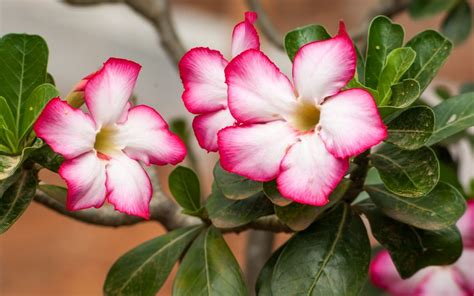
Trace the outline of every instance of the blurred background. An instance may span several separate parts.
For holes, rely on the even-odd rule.
[[[107,58],[113,56],[134,60],[143,66],[135,91],[139,102],[153,106],[168,120],[178,117],[192,118],[186,111],[180,99],[182,86],[174,64],[159,45],[159,36],[151,24],[124,4],[110,4],[82,7],[74,7],[57,0],[0,0],[0,35],[13,32],[41,35],[49,45],[49,71],[54,76],[58,88],[64,96],[83,77],[99,68]],[[103,281],[108,270],[118,257],[131,248],[164,232],[163,228],[157,223],[147,223],[116,229],[88,225],[60,215],[34,202],[12,229],[0,237],[0,295],[101,295]],[[172,18],[178,33],[187,48],[205,46],[220,50],[225,56],[230,57],[230,40],[233,26],[243,18],[243,13],[249,9],[244,0],[172,0]],[[369,21],[368,16],[382,0],[265,0],[262,4],[281,35],[290,29],[312,23],[318,23],[325,26],[332,35],[336,32],[339,19],[344,19],[349,30],[353,32]],[[454,91],[462,83],[474,79],[474,39],[472,33],[468,40],[454,48],[452,54],[432,85],[442,84]],[[429,28],[438,29],[443,15],[420,20],[412,20],[405,11],[393,18],[406,28],[406,41],[419,32]],[[215,155],[206,153],[194,143],[204,193],[209,192]],[[285,53],[275,48],[261,35],[262,48],[286,74],[290,74],[291,64]],[[247,233],[226,235],[227,240],[239,262],[245,268],[244,252]],[[41,178],[60,185],[61,180],[51,173],[43,172]],[[160,168],[160,177],[165,185],[170,167]],[[159,295],[170,295],[171,288],[169,279]],[[278,235],[275,247],[286,239],[287,235]],[[469,171],[474,161],[471,157],[471,166],[464,169]]]

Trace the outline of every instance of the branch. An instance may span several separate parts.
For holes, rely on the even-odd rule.
[[[255,287],[256,281],[258,277],[260,271],[272,253],[272,251],[274,240],[274,233],[270,232],[260,231],[250,231],[248,234],[246,249],[246,261],[245,272],[247,284],[248,287]],[[250,289],[250,295],[255,295],[254,289]]]
[[[273,24],[266,13],[259,0],[246,0],[251,10],[257,13],[258,15],[257,21],[256,21],[259,28],[265,37],[276,47],[284,51],[283,41],[283,37],[278,31]]]
[[[352,161],[358,166],[354,170],[350,175],[350,180],[353,182],[344,195],[344,199],[350,203],[356,199],[358,195],[362,192],[369,167],[369,161],[368,156],[370,152],[370,148],[358,156]]]
[[[170,59],[174,62],[174,66],[177,66],[179,61],[186,51],[178,35],[177,34],[171,19],[169,0],[62,0],[65,2],[72,5],[94,5],[108,3],[125,3],[137,13],[150,22],[159,34],[161,40],[161,44]]]

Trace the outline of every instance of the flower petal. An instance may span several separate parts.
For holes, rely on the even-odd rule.
[[[192,124],[194,132],[200,146],[208,151],[218,151],[217,134],[220,130],[228,126],[232,126],[234,124],[235,120],[230,113],[228,109],[224,109],[210,113],[208,113],[195,117]]]
[[[387,130],[381,119],[374,101],[371,95],[367,92],[361,89],[351,89],[339,93],[325,101],[321,107],[320,121],[319,124],[321,128],[320,134],[328,150],[336,157],[343,158],[356,155],[379,143],[387,137]]]
[[[463,244],[465,248],[473,248],[474,250],[474,200],[468,200],[467,203],[467,207],[466,211],[459,221],[457,222],[457,226],[459,230],[461,233],[463,240]]]
[[[427,275],[419,285],[414,294],[414,295],[419,296],[444,296],[448,295],[463,296],[467,296],[472,295],[462,288],[457,282],[457,278],[460,276],[456,270],[452,268],[435,267],[434,271]]]
[[[59,170],[59,174],[65,181],[67,185],[67,206],[68,210],[79,210],[92,207],[98,208],[103,205],[106,195],[106,189],[105,184],[106,180],[105,167],[105,162],[101,160],[96,156],[95,152],[91,151],[80,156],[63,162]]]
[[[294,110],[296,102],[292,86],[287,77],[283,75],[277,67],[261,52],[255,49],[251,49],[244,52],[232,60],[225,69],[226,81],[228,88],[228,102],[231,114],[240,122],[249,123],[262,123],[280,119],[289,114]]]
[[[55,152],[60,154],[67,159],[73,158],[93,149],[96,135],[95,126],[93,120],[79,109],[76,109],[70,106],[64,101],[58,98],[54,98],[47,104],[34,125],[34,129],[37,136],[44,140]]]
[[[369,276],[373,284],[378,287],[388,291],[394,296],[403,296],[414,295],[414,292],[424,277],[430,274],[434,270],[431,268],[426,268],[419,271],[409,278],[404,280],[401,278],[387,250],[383,250],[374,257],[370,265],[369,272]]]
[[[218,134],[218,140],[220,159],[221,164],[224,169],[230,172],[238,174],[257,181],[269,181],[275,178],[279,171],[280,163],[289,147],[296,141],[297,134],[286,122],[280,121],[276,121],[264,124],[254,124],[246,126],[228,127],[222,130]]]
[[[134,88],[141,66],[134,62],[124,59],[110,58],[99,71],[92,76],[85,86],[85,102],[94,120],[98,125],[103,126],[117,122],[124,112],[128,101]]]
[[[227,107],[227,87],[225,83],[224,69],[228,63],[219,51],[213,50],[206,48],[198,47],[190,50],[183,56],[179,63],[180,76],[185,89],[182,95],[183,101],[188,111],[196,114],[215,111]]]
[[[457,278],[458,284],[460,285],[470,292],[471,295],[474,295],[474,279],[472,269],[474,265],[474,249],[470,248],[464,247],[462,255],[454,265],[454,266],[459,272],[461,276]]]
[[[346,173],[349,165],[348,160],[336,158],[327,151],[322,141],[316,133],[310,133],[300,136],[300,141],[293,145],[288,151],[281,164],[280,173],[277,179],[277,185],[280,192],[283,196],[299,203],[320,206],[325,205],[328,201],[328,197]]]
[[[123,151],[131,158],[142,161],[148,165],[151,163],[159,165],[170,164],[176,164],[182,161],[186,154],[186,149],[184,143],[174,134],[169,131],[167,123],[163,119],[153,108],[144,105],[140,105],[130,109],[127,119],[123,124],[119,125],[118,135],[119,141],[124,148]]]
[[[139,216],[148,219],[149,217],[149,205],[152,194],[152,186],[148,176],[139,163],[123,154],[116,154],[110,159],[106,169],[106,173],[107,177],[106,181],[107,195],[107,200],[114,205],[116,210],[132,215]]]
[[[257,18],[257,14],[254,12],[245,12],[245,20],[235,26],[233,31],[232,38],[232,46],[231,44],[232,57],[236,56],[242,52],[248,49],[259,49],[260,47],[259,37],[257,32],[253,24]]]
[[[326,40],[312,42],[301,47],[296,54],[293,65],[293,79],[297,92],[302,99],[315,101],[319,104],[324,98],[335,94],[351,80],[355,74],[356,60],[356,53],[352,41],[346,32],[344,23],[341,21],[339,27],[339,33],[333,38]]]

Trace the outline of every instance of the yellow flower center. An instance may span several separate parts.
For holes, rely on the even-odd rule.
[[[117,137],[118,131],[117,127],[113,126],[106,126],[100,129],[96,136],[94,147],[97,152],[105,155],[106,156],[120,151],[120,148],[118,144]]]
[[[289,121],[294,127],[300,131],[305,132],[314,129],[319,122],[320,118],[320,106],[305,101],[301,101],[297,108],[294,111]]]

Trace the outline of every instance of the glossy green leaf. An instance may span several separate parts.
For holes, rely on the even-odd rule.
[[[180,266],[173,284],[173,296],[187,296],[191,295],[196,296],[204,295],[209,296],[214,296],[233,295],[231,296],[247,295],[247,291],[245,285],[238,263],[227,245],[220,232],[215,228],[211,226],[200,234],[188,250]]]
[[[45,83],[52,84],[50,85],[56,86],[56,84],[53,76],[51,75],[53,74],[48,73],[47,74],[46,78]]]
[[[46,43],[41,37],[36,35],[16,34],[9,34],[0,39],[0,70],[0,85],[3,85],[0,89],[0,95],[5,98],[14,116],[15,122],[15,134],[18,141],[21,133],[21,116],[22,112],[26,112],[30,106],[24,106],[27,100],[35,88],[46,81],[47,73],[46,71],[48,59],[48,49]]]
[[[450,90],[447,86],[443,85],[436,85],[434,89],[437,96],[444,100],[444,99],[448,99],[448,98],[452,97],[451,91]]]
[[[386,141],[394,144],[403,149],[410,150],[420,149],[427,141],[433,133],[435,118],[433,110],[426,106],[415,106],[404,111],[396,118],[389,123],[388,128],[388,133],[389,135]]]
[[[64,160],[64,158],[60,155],[54,152],[49,146],[45,144],[40,148],[32,152],[31,157],[31,159],[39,164],[43,167],[48,169],[54,172],[58,172],[60,166]]]
[[[409,7],[409,11],[410,15],[414,18],[418,18],[430,16],[434,15],[443,11],[447,11],[456,4],[460,0],[411,0]]]
[[[465,93],[446,100],[434,107],[435,119],[436,117],[435,128],[433,134],[426,145],[432,145],[441,141],[461,131],[474,125],[474,92],[469,93]]]
[[[448,265],[453,263],[460,257],[462,250],[462,241],[461,236],[455,225],[439,230],[423,230],[394,220],[384,215],[372,205],[363,207],[363,210],[369,220],[372,232],[375,237],[383,246],[387,248],[400,275],[404,278],[408,278],[424,267],[435,265]]]
[[[412,48],[416,53],[416,57],[414,63],[408,70],[404,76],[405,79],[414,79],[418,81],[420,85],[420,92],[422,93],[430,83],[446,60],[450,53],[452,48],[452,43],[438,32],[431,30],[427,30],[414,36],[411,40],[407,42],[406,46]]]
[[[360,82],[354,77],[354,78],[350,80],[347,84],[344,89],[348,89],[357,88],[363,89],[370,93],[377,102],[379,97],[378,91],[368,87],[364,85]]]
[[[366,190],[369,194],[372,200],[383,213],[392,218],[399,221],[422,229],[433,230],[438,230],[453,225],[463,214],[466,208],[466,204],[463,196],[452,186],[446,183],[440,182],[431,192],[424,196],[416,198],[406,198],[398,196],[386,190],[383,185],[374,185],[366,186]]]
[[[36,172],[32,170],[25,170],[20,172],[19,176],[15,183],[8,188],[0,199],[0,234],[5,232],[13,225],[26,209],[34,197],[36,190],[37,181],[36,176]]]
[[[219,162],[217,162],[214,168],[213,174],[217,185],[222,192],[227,198],[232,199],[238,200],[247,198],[263,190],[263,184],[259,182],[248,179],[242,176],[225,171],[221,166]]]
[[[470,92],[474,92],[474,82],[470,81],[470,82],[463,83],[460,88],[459,93],[462,94],[468,93]]]
[[[411,79],[407,79],[391,87],[391,95],[389,101],[385,102],[386,106],[379,107],[379,111],[382,118],[385,122],[389,122],[417,100],[420,94],[420,88],[419,83],[415,80]]]
[[[272,277],[275,265],[286,244],[284,244],[277,249],[271,256],[264,265],[261,270],[257,279],[256,283],[255,292],[256,290],[256,295],[261,296],[273,296],[271,289]]]
[[[20,112],[20,124],[18,128],[18,135],[20,141],[27,136],[38,117],[45,106],[51,99],[59,96],[59,91],[51,84],[46,83],[40,85],[34,89],[26,100],[24,101],[23,106]]]
[[[129,251],[118,259],[113,265],[109,271],[104,286],[104,295],[129,295],[154,296],[164,283],[175,264],[189,245],[199,233],[202,230],[200,226],[190,227],[177,229],[159,237],[148,241]]]
[[[301,231],[307,228],[318,217],[327,210],[332,207],[341,200],[351,183],[350,179],[343,179],[329,197],[329,201],[326,205],[322,206],[313,206],[301,204],[294,202],[289,205],[285,206],[275,206],[275,213],[279,219],[285,223],[289,228],[295,231]]]
[[[354,43],[354,45],[356,52],[357,61],[356,68],[356,77],[354,77],[354,79],[357,78],[357,80],[361,82],[362,85],[365,80],[364,76],[365,72],[365,60],[357,46]]]
[[[279,257],[273,271],[272,280],[272,292],[274,296],[283,295],[342,295],[349,296],[358,294],[364,283],[367,276],[370,259],[370,245],[366,230],[359,216],[352,211],[349,205],[342,204],[302,232],[296,233],[287,243]]]
[[[0,95],[0,144],[4,147],[0,150],[7,154],[13,154],[16,149],[17,141],[15,133],[15,122],[13,114],[5,98]]]
[[[278,190],[277,185],[275,180],[272,181],[263,183],[263,191],[267,197],[271,200],[273,204],[280,206],[286,206],[293,202],[293,201],[282,196],[280,192]]]
[[[320,25],[313,24],[302,27],[297,28],[287,33],[285,37],[285,48],[289,58],[293,61],[296,54],[300,47],[313,41],[329,39],[331,35],[329,35],[324,27]]]
[[[365,71],[365,85],[376,90],[379,80],[380,74],[385,64],[386,58],[391,51],[402,46],[403,43],[404,33],[403,29],[400,25],[392,23],[390,19],[384,16],[378,16],[372,20],[369,28],[367,49]]]
[[[260,192],[253,195],[246,199],[240,200],[234,200],[226,198],[218,187],[214,183],[213,189],[211,194],[206,202],[206,208],[210,219],[215,226],[221,228],[229,228],[244,225],[256,219],[256,218],[268,215],[273,214],[273,203],[267,198],[263,192]]]
[[[14,174],[20,167],[23,163],[30,155],[32,153],[43,145],[42,140],[36,139],[32,146],[24,148],[21,154],[14,156],[0,155],[0,181],[8,178]]]
[[[439,181],[439,164],[435,154],[432,149],[425,147],[412,151],[402,150],[391,144],[386,144],[370,156],[373,165],[378,171],[382,180],[389,191],[404,197],[419,197],[424,195],[431,191]]]
[[[461,43],[467,39],[472,29],[472,13],[471,8],[468,2],[464,0],[461,0],[456,6],[451,9],[449,13],[443,21],[441,29],[443,34],[447,37],[455,44]]]
[[[381,106],[386,105],[390,99],[391,93],[391,87],[397,83],[403,75],[413,63],[416,57],[416,53],[413,49],[406,47],[397,48],[392,51],[388,54],[386,62],[379,77],[379,81],[377,89],[378,90],[379,98],[377,104]]]
[[[201,208],[200,201],[200,185],[199,180],[197,176],[194,171],[188,168],[182,166],[178,166],[173,170],[169,176],[168,184],[171,192],[173,196],[181,207],[185,209],[190,212],[197,212]]]

